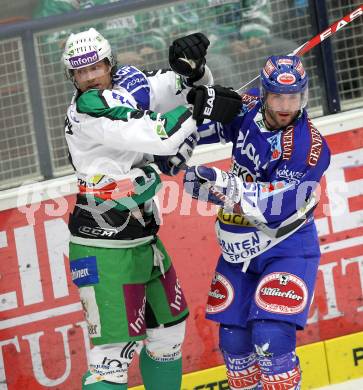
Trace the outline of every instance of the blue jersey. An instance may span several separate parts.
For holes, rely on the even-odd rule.
[[[298,117],[291,125],[279,130],[268,130],[265,125],[261,108],[262,104],[258,97],[243,94],[241,113],[228,125],[210,122],[200,126],[198,130],[201,137],[199,143],[232,142],[233,146],[230,172],[237,176],[242,180],[240,189],[242,210],[242,214],[227,213],[225,209],[219,210],[216,228],[223,258],[230,263],[245,263],[248,267],[249,260],[274,247],[280,242],[289,238],[293,233],[297,234],[303,228],[299,218],[306,211],[313,208],[315,200],[312,195],[330,161],[330,153],[325,140],[312,123],[304,109]],[[313,223],[312,217],[305,218],[304,228]],[[292,249],[295,243],[290,239]]]
[[[183,105],[187,104],[185,96],[190,87],[187,87],[181,77],[170,69],[161,69],[153,71],[142,71],[135,67],[130,65],[123,65],[114,72],[112,80],[114,88],[119,87],[125,96],[131,95],[135,101],[138,109],[145,111],[150,110],[159,113],[164,113],[172,110],[179,105]],[[212,83],[214,79],[210,78],[205,82]]]

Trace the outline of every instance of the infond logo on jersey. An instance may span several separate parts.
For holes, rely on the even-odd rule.
[[[213,111],[215,96],[215,92],[213,88],[209,87],[207,87],[208,94],[209,98],[207,99],[207,103],[208,107],[205,107],[204,111],[204,115],[211,115],[212,109]]]
[[[95,50],[91,52],[78,56],[71,57],[69,60],[72,67],[75,68],[81,67],[98,62],[99,60],[98,54]]]
[[[138,308],[138,311],[136,308],[135,311],[137,315],[134,321],[129,323],[129,325],[133,330],[136,333],[134,334],[138,334],[142,331],[144,331],[145,323],[145,315],[146,301],[146,297],[144,297],[142,303],[141,307]]]

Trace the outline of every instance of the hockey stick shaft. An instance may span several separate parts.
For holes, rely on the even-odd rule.
[[[318,203],[318,201],[315,193],[312,194],[304,206],[300,207],[296,212],[287,219],[277,228],[272,228],[268,226],[268,224],[263,222],[257,218],[244,213],[241,206],[241,203],[236,203],[227,198],[227,196],[218,190],[214,185],[209,185],[209,191],[224,203],[224,207],[227,212],[237,214],[243,215],[251,224],[270,237],[278,238],[292,234],[296,230],[303,225],[316,207]]]
[[[303,55],[322,42],[326,39],[331,36],[344,27],[352,21],[363,14],[363,4],[356,9],[334,23],[325,30],[318,34],[302,45],[295,49],[292,53],[287,55],[294,55],[301,56]],[[247,83],[238,89],[236,92],[240,94],[251,84],[261,76],[258,75]]]

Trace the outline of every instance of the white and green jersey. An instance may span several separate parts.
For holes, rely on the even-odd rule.
[[[81,193],[93,193],[96,198],[120,201],[123,197],[130,197],[139,204],[143,203],[154,195],[160,182],[157,172],[145,171],[144,167],[154,160],[152,155],[172,155],[176,153],[180,144],[196,129],[196,125],[186,104],[184,88],[179,77],[173,71],[142,72],[131,66],[125,66],[117,70],[113,80],[113,90],[90,90],[81,94],[76,93],[67,111],[65,132],[71,160],[76,172]],[[147,185],[147,191],[140,187],[140,179],[143,186]]]

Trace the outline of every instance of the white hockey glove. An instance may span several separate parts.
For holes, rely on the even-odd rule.
[[[191,157],[194,149],[197,144],[199,138],[200,138],[198,133],[194,133],[182,142],[177,152],[174,156],[154,156],[154,161],[157,165],[161,172],[169,176],[174,176],[182,170],[186,169],[187,167],[186,163]]]
[[[241,212],[240,204],[241,198],[242,181],[237,176],[214,167],[198,166],[191,166],[185,171],[184,180],[184,188],[186,192],[192,196],[192,198],[222,206],[234,212]]]
[[[206,56],[208,47],[210,43],[207,37],[201,33],[195,33],[176,39],[169,48],[169,64],[173,71],[186,78],[187,85],[191,86],[194,82],[199,80],[203,77],[205,70]]]

